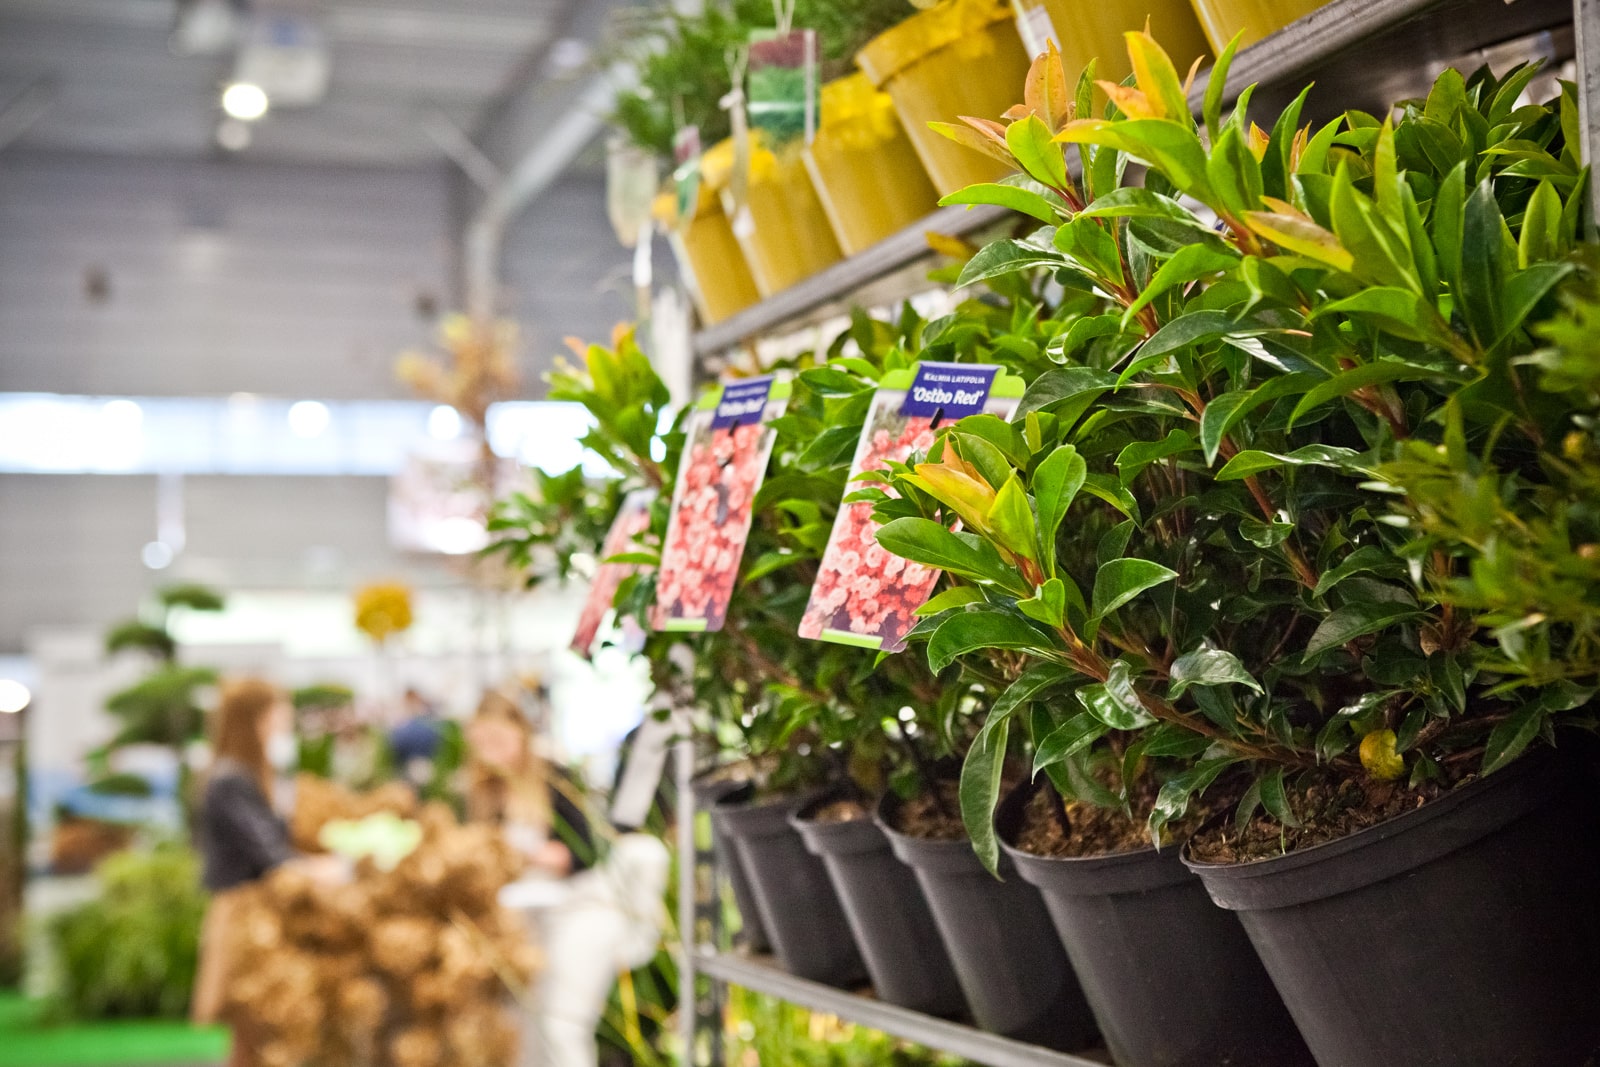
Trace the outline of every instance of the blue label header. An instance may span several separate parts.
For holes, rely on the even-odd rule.
[[[994,365],[924,362],[918,365],[915,376],[899,412],[902,416],[939,417],[943,421],[952,421],[982,412],[987,402],[998,368]]]
[[[725,429],[737,425],[749,425],[761,421],[774,380],[771,375],[755,378],[738,380],[725,385],[722,394],[717,403],[712,422],[712,429]]]

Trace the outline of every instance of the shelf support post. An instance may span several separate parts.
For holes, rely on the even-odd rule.
[[[1574,0],[1574,20],[1576,51],[1576,75],[1580,116],[1582,159],[1593,168],[1600,159],[1600,0]],[[1600,184],[1592,171],[1589,186],[1590,211],[1589,235],[1592,240],[1596,235],[1596,229],[1600,224]]]

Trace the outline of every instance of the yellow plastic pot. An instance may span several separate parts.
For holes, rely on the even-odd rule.
[[[723,141],[706,153],[702,161],[702,173],[707,185],[721,192],[723,205],[760,294],[767,298],[840,260],[844,256],[804,163],[802,146],[798,143],[776,152],[767,146],[763,137],[752,135],[749,179],[747,189],[748,227],[740,226],[730,183],[734,160],[732,139]]]
[[[1190,0],[1012,0],[1021,37],[1031,56],[1045,51],[1046,38],[1056,41],[1070,85],[1091,60],[1096,60],[1096,79],[1120,82],[1132,72],[1123,33],[1145,28],[1147,18],[1151,34],[1171,58],[1182,76],[1196,58],[1212,54],[1201,26]]]
[[[671,246],[703,324],[715,324],[756,303],[761,297],[717,195],[702,184],[695,214],[685,225],[678,225],[675,195],[667,192],[656,198],[654,216],[667,226]]]
[[[1004,163],[951,141],[927,127],[929,122],[958,122],[961,115],[995,119],[1020,100],[1030,60],[1021,43],[1008,0],[946,0],[920,13],[874,38],[856,57],[861,68],[875,84],[891,96],[900,119],[938,193],[948,194],[971,184],[998,180],[1010,171]]]
[[[1237,32],[1244,31],[1241,48],[1253,44],[1323,6],[1328,0],[1192,0],[1194,8],[1214,49],[1220,52]]]
[[[875,87],[865,75],[857,73],[828,83],[821,90],[821,122],[805,159],[818,195],[843,252],[851,256],[912,224],[936,208],[938,196],[897,116],[892,98]]]

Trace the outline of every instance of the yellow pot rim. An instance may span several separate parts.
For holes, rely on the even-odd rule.
[[[857,55],[857,62],[863,72],[880,88],[897,74],[928,55],[973,33],[983,31],[993,24],[1014,17],[1008,0],[944,0],[935,7],[921,12],[882,33],[867,44]]]

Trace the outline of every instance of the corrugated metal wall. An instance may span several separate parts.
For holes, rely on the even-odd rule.
[[[207,396],[242,391],[291,396],[353,398],[403,395],[389,373],[395,353],[426,340],[430,331],[415,310],[419,293],[449,303],[450,229],[444,171],[269,166],[16,153],[0,157],[0,390]],[[86,292],[86,279],[101,270],[109,290],[99,301]]]

